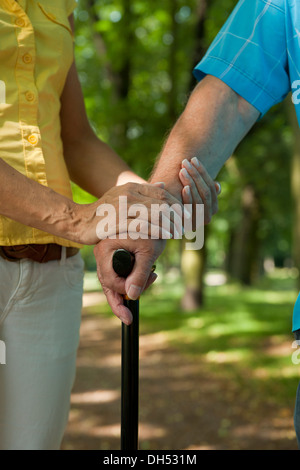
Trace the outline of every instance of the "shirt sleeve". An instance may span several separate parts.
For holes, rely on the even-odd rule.
[[[211,45],[203,59],[194,69],[195,78],[200,81],[205,75],[210,74],[220,79],[251,104],[263,115],[274,105],[283,100],[290,90],[290,82],[288,72],[288,67],[285,19],[285,0],[240,0],[225,24]]]
[[[77,6],[77,0],[66,0],[66,4],[67,14],[69,17],[73,12]]]

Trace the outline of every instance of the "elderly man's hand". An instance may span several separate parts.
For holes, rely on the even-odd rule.
[[[114,239],[107,239],[100,242],[94,247],[94,252],[97,263],[97,273],[108,302],[114,314],[124,323],[128,325],[132,322],[132,314],[123,304],[123,299],[122,295],[126,294],[131,299],[136,300],[144,290],[155,281],[157,275],[151,271],[153,264],[165,248],[166,240],[156,240],[146,239],[132,240],[129,238],[126,240]],[[112,258],[115,250],[121,248],[126,249],[135,255],[135,264],[132,272],[126,280],[117,276],[112,267]]]

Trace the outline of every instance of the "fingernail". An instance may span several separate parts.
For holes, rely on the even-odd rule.
[[[216,182],[217,187],[218,187],[217,192],[218,196],[221,192],[221,184],[218,182]]]
[[[130,325],[132,321],[132,318],[130,321],[129,319],[124,317],[120,317],[120,319],[122,322],[123,323],[127,325]]]
[[[181,171],[182,175],[186,178],[190,179],[189,173],[187,172],[186,168],[183,168]]]
[[[197,157],[193,157],[191,160],[191,161],[195,166],[199,168],[200,167],[200,163]]]
[[[190,169],[192,169],[192,166],[190,162],[186,159],[181,162]]]
[[[132,284],[129,289],[127,294],[129,298],[133,300],[137,300],[139,297],[141,293],[141,288],[138,286]]]
[[[188,185],[184,187],[184,190],[189,197],[191,194],[190,185],[189,187]]]
[[[152,184],[155,184],[153,185],[159,186],[163,188],[165,187],[165,183],[163,182],[157,182]]]

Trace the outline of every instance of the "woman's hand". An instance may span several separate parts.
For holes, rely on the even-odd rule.
[[[153,238],[168,239],[172,238],[181,230],[182,216],[184,209],[183,204],[165,190],[161,184],[148,184],[128,183],[124,185],[113,187],[108,191],[95,203],[84,205],[77,205],[75,213],[75,217],[78,221],[78,232],[76,241],[83,244],[92,245],[107,238],[134,238],[135,234],[139,234],[139,238]],[[170,214],[169,210],[170,206],[174,207],[178,215],[177,221],[170,220]],[[157,217],[157,206],[160,206],[161,217]],[[175,226],[180,222],[180,227]]]

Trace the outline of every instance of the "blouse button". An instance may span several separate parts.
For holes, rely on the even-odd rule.
[[[16,25],[20,27],[24,27],[25,26],[25,22],[23,18],[17,18],[15,22]]]
[[[25,96],[27,101],[32,102],[30,101],[34,101],[35,97],[34,93],[33,93],[29,91],[27,92],[26,92]]]
[[[32,61],[32,56],[28,53],[27,53],[23,55],[23,62],[26,64],[30,64]]]
[[[36,145],[38,141],[38,139],[36,135],[32,134],[28,137],[28,141],[33,145]]]

